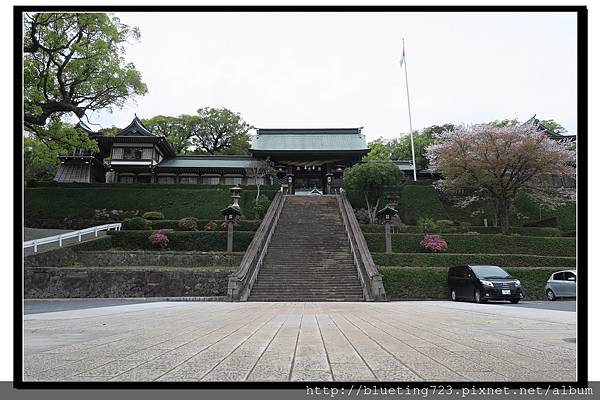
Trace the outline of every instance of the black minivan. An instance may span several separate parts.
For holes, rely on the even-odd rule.
[[[502,267],[487,265],[467,265],[465,266],[458,266],[449,268],[448,275],[448,285],[450,298],[453,302],[462,299],[472,300],[478,303],[482,303],[488,300],[509,300],[513,303],[517,303],[523,298],[523,294],[520,281],[506,272]]]

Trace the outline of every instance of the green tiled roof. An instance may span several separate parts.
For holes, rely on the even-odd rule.
[[[239,169],[251,167],[254,160],[252,157],[234,157],[212,156],[180,156],[172,158],[166,159],[157,165],[158,167],[169,168],[234,168]]]
[[[257,135],[252,137],[252,141],[251,150],[258,151],[368,151],[365,135],[360,133],[360,128],[352,128],[350,129],[257,129]]]

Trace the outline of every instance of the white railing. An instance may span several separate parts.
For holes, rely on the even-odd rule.
[[[42,238],[26,241],[22,244],[24,249],[28,248],[33,247],[34,252],[38,252],[38,246],[51,243],[58,242],[61,248],[63,244],[63,240],[78,237],[78,241],[81,242],[82,236],[93,233],[96,238],[99,231],[120,230],[121,228],[121,223],[112,223],[88,228],[76,231],[69,232],[58,235]]]

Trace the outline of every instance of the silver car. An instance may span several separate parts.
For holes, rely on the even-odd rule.
[[[552,274],[548,280],[545,289],[548,300],[553,301],[560,297],[576,297],[576,278],[577,274],[576,270],[564,270]]]

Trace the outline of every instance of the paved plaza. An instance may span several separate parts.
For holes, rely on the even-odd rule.
[[[157,302],[24,315],[24,381],[355,381],[575,381],[576,352],[575,335],[576,313],[532,308],[507,307],[503,305],[421,301],[417,302],[368,303],[225,303],[203,302]]]

